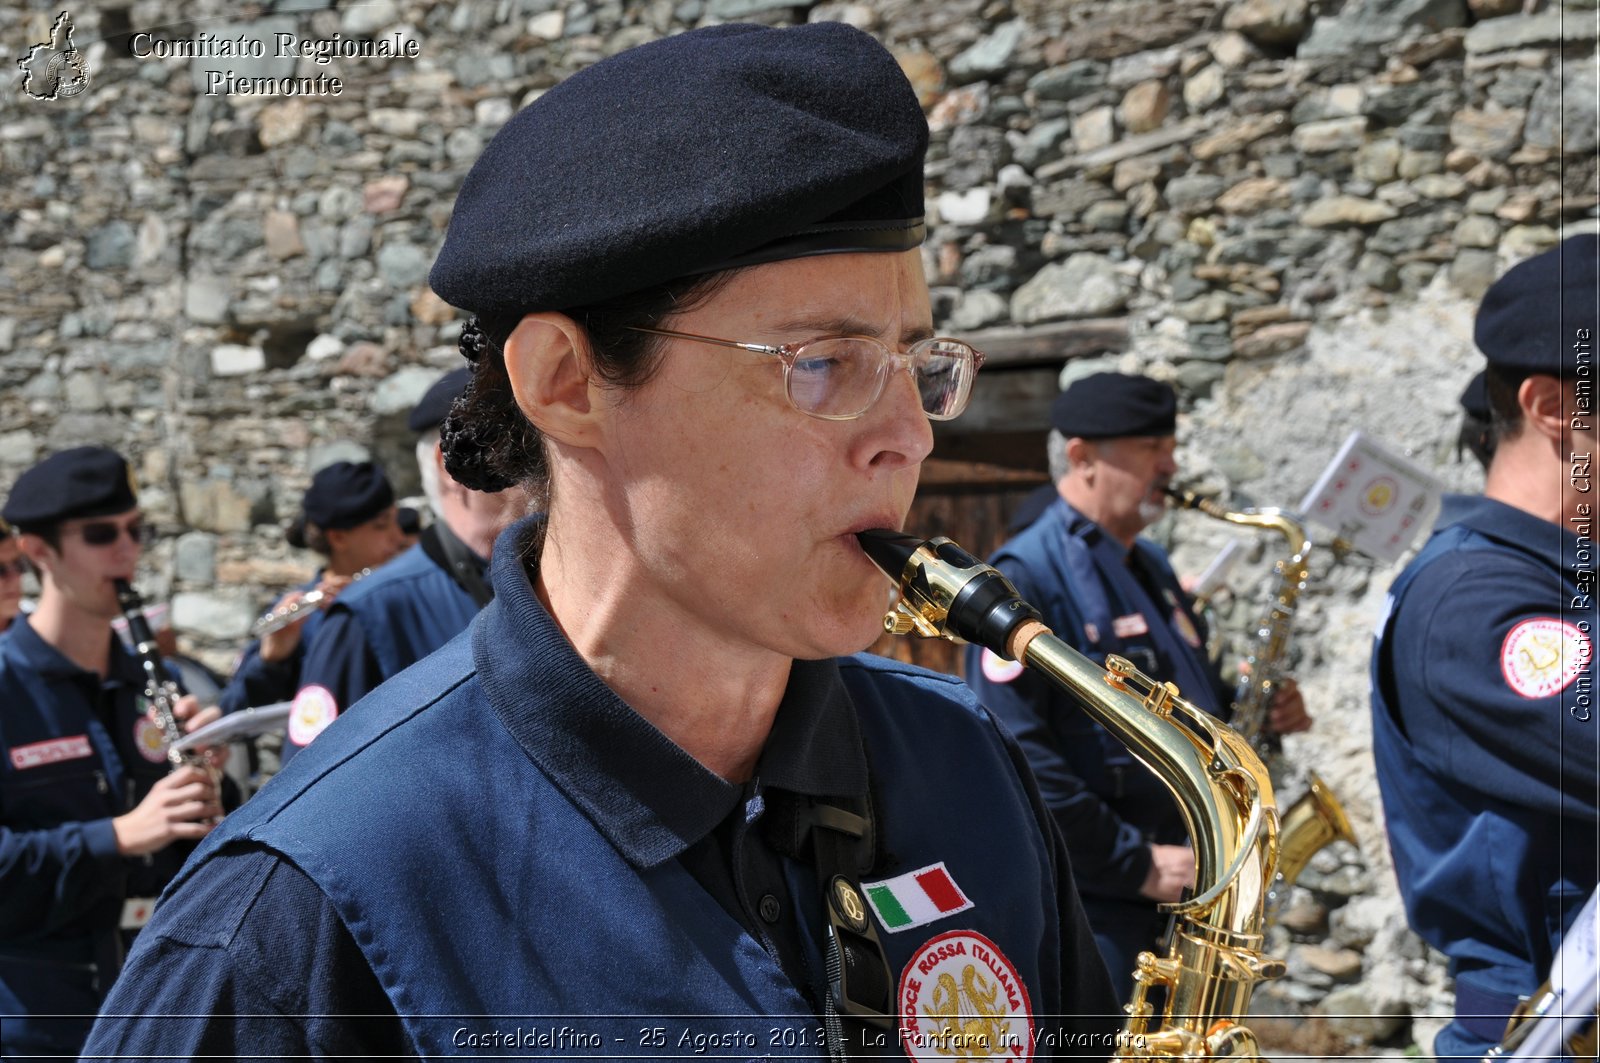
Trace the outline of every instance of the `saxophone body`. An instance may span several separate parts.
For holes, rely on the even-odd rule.
[[[1166,955],[1139,954],[1134,989],[1116,1058],[1179,1060],[1260,1058],[1257,1039],[1242,1022],[1256,982],[1282,975],[1283,963],[1263,955],[1264,910],[1278,855],[1278,823],[1270,776],[1251,744],[1227,726],[1182,698],[1174,685],[1153,681],[1124,659],[1112,656],[1103,669],[1053,635],[1002,574],[943,538],[925,541],[894,532],[876,531],[859,535],[865,552],[901,587],[901,598],[884,622],[888,632],[973,642],[1038,671],[1070,693],[1160,778],[1179,804],[1195,848],[1196,890],[1188,899],[1162,907],[1177,918]],[[1153,1002],[1158,988],[1166,991],[1159,1015]]]
[[[1274,564],[1276,580],[1272,596],[1253,633],[1244,670],[1237,685],[1229,724],[1254,745],[1271,769],[1282,767],[1279,737],[1266,729],[1271,703],[1284,681],[1296,609],[1310,578],[1310,557],[1313,545],[1300,518],[1280,509],[1233,511],[1187,491],[1169,490],[1169,495],[1180,505],[1235,525],[1272,531],[1283,538],[1289,553]],[[1285,887],[1294,883],[1315,853],[1337,840],[1359,844],[1338,796],[1313,770],[1306,769],[1307,789],[1282,816],[1277,894],[1280,899]]]

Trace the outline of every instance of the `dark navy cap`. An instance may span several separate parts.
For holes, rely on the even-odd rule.
[[[1486,422],[1491,419],[1491,411],[1487,393],[1487,371],[1480,370],[1470,381],[1461,395],[1459,401],[1461,407],[1469,417]]]
[[[472,369],[465,366],[447,373],[432,385],[410,413],[407,423],[411,430],[420,434],[439,427],[448,415],[453,402],[465,392],[471,377]]]
[[[55,453],[23,473],[15,483],[0,514],[5,520],[23,530],[48,527],[69,519],[96,517],[122,513],[137,507],[137,500],[130,468],[121,455],[105,446],[82,446]]]
[[[430,285],[445,301],[486,318],[586,306],[681,277],[807,255],[853,251],[903,251],[919,246],[924,236],[922,170],[929,129],[915,93],[891,54],[870,35],[840,23],[822,22],[787,28],[729,24],[695,30],[628,49],[571,76],[515,115],[485,149],[461,187]]]
[[[422,532],[421,515],[416,508],[409,506],[402,506],[397,509],[396,516],[396,523],[402,533],[406,535],[418,535]]]
[[[394,491],[383,471],[371,462],[356,463],[341,461],[327,466],[317,472],[305,494],[302,506],[306,522],[325,529],[346,529],[354,527],[376,516],[394,503]]]
[[[1489,288],[1477,313],[1474,340],[1492,367],[1530,373],[1557,375],[1575,370],[1582,356],[1592,364],[1600,331],[1600,238],[1591,233],[1569,237],[1554,249],[1517,264]]]
[[[1106,372],[1083,377],[1073,382],[1054,402],[1051,409],[1051,425],[1066,436],[1090,439],[1130,436],[1162,436],[1175,434],[1177,404],[1175,391],[1168,385],[1143,376]]]

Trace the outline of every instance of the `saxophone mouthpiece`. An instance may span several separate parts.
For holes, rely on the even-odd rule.
[[[899,583],[909,560],[924,541],[916,536],[888,529],[871,529],[857,533],[857,539],[866,555],[892,580]]]

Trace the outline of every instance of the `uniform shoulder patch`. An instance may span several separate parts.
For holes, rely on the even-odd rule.
[[[288,725],[288,738],[298,746],[307,746],[339,715],[339,708],[331,692],[324,687],[314,684],[302,688],[297,694],[292,705]]]
[[[1506,635],[1501,648],[1501,668],[1506,683],[1518,695],[1531,699],[1553,696],[1564,690],[1590,662],[1592,651],[1589,636],[1575,625],[1556,617],[1539,617],[1517,623]]]
[[[1027,990],[1014,965],[988,937],[971,930],[957,930],[938,935],[921,946],[903,968],[897,992],[901,1046],[907,1056],[916,1060],[946,1060],[953,1058],[1031,1060],[1035,1053],[1031,1005]]]
[[[1022,663],[1015,661],[1009,661],[996,654],[991,650],[985,649],[981,657],[981,669],[984,677],[993,683],[1000,684],[1010,683],[1023,674],[1025,669]]]

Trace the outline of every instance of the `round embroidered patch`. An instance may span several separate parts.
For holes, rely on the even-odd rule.
[[[319,685],[310,685],[300,690],[293,703],[288,722],[288,737],[295,745],[308,746],[339,714],[338,706],[331,692]]]
[[[166,760],[165,737],[161,727],[148,715],[142,713],[134,722],[133,737],[135,746],[142,757],[152,763],[161,763]]]
[[[1014,680],[1024,672],[1024,665],[1019,662],[1006,660],[987,648],[982,654],[981,667],[984,677],[995,684],[1005,684]]]
[[[1503,642],[1501,654],[1502,673],[1509,687],[1523,698],[1540,698],[1557,694],[1571,684],[1591,659],[1591,645],[1589,637],[1574,625],[1556,617],[1542,617],[1521,622],[1511,629]]]
[[[989,938],[970,930],[956,930],[933,937],[914,953],[902,971],[897,994],[902,1049],[908,1057],[918,1060],[941,1060],[971,1058],[1030,1060],[1035,1056],[1030,997],[1015,967]]]

